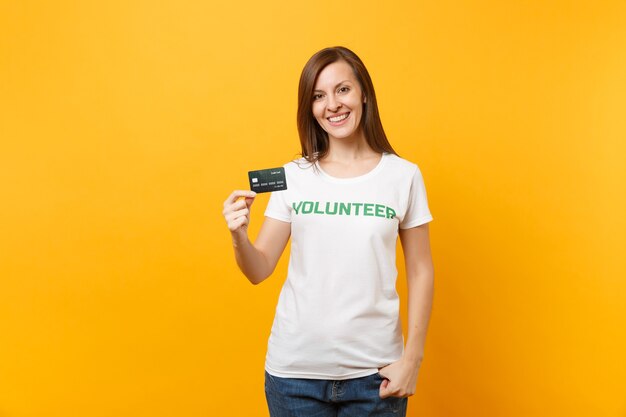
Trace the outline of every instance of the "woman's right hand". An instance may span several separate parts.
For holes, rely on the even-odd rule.
[[[252,191],[236,190],[225,200],[223,214],[232,235],[232,241],[236,260],[240,269],[252,284],[257,284],[263,281],[273,272],[284,249],[289,239],[291,231],[291,223],[269,217],[265,217],[254,244],[248,238],[248,227],[250,220],[250,208],[257,194]]]
[[[224,205],[223,214],[233,238],[239,241],[247,239],[247,230],[250,219],[250,208],[254,201],[256,193],[252,191],[242,190],[236,190],[225,200]],[[243,196],[245,198],[238,199]]]

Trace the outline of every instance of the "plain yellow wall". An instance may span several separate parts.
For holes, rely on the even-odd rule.
[[[330,45],[347,45],[361,56],[373,76],[386,133],[400,155],[421,165],[433,215],[431,231],[436,277],[434,308],[416,395],[410,399],[409,415],[424,417],[521,416],[626,417],[626,46],[625,1],[453,1],[351,2],[63,1],[0,1],[0,417],[267,416],[263,390],[263,368],[266,344],[288,257],[286,252],[273,277],[258,287],[250,285],[236,267],[221,210],[223,201],[234,188],[247,188],[247,170],[280,166],[299,152],[295,121],[297,81],[304,63],[315,51]],[[268,195],[261,195],[253,207],[251,235],[258,233]],[[400,260],[400,294],[406,292]]]

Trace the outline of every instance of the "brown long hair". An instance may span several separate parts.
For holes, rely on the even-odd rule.
[[[312,164],[325,156],[329,149],[329,141],[327,132],[321,127],[313,115],[312,109],[313,101],[313,92],[318,75],[327,65],[339,61],[345,61],[352,69],[366,100],[360,124],[366,140],[370,147],[377,152],[389,152],[397,155],[386,137],[379,114],[373,83],[365,66],[359,57],[353,51],[341,46],[336,46],[323,49],[314,54],[309,60],[304,67],[299,81],[297,122],[303,157]]]

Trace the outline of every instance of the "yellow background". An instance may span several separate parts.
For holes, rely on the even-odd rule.
[[[344,45],[356,51],[368,66],[376,86],[384,127],[400,155],[421,165],[434,219],[431,230],[436,279],[434,308],[416,394],[409,402],[410,417],[495,416],[626,417],[626,166],[626,3],[622,1],[465,1],[341,2],[73,1],[0,1],[0,417],[267,416],[263,390],[263,366],[267,339],[288,258],[285,253],[274,276],[260,286],[251,286],[236,267],[221,210],[223,201],[234,188],[247,188],[247,170],[279,166],[300,152],[295,122],[298,75],[308,57],[325,46]],[[251,235],[258,233],[268,195],[259,196],[253,207]],[[400,294],[406,292],[400,260]]]

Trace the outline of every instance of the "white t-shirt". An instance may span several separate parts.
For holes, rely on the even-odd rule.
[[[337,178],[324,173],[317,163],[318,173],[304,158],[284,164],[288,190],[272,192],[264,216],[291,223],[291,252],[286,280],[281,291],[269,340],[265,368],[269,374],[280,377],[342,380],[375,374],[378,369],[400,359],[404,349],[399,312],[399,301],[396,289],[396,245],[399,229],[411,228],[431,221],[423,178],[417,165],[390,153],[384,153],[374,170],[360,176],[351,178]]]

